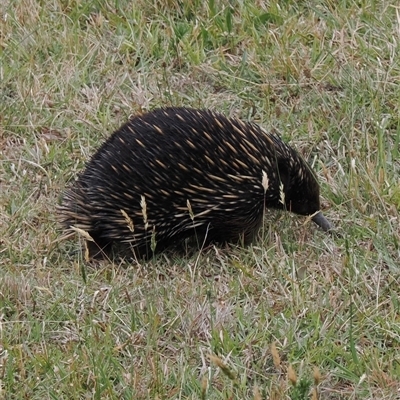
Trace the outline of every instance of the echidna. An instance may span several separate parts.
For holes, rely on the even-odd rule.
[[[164,108],[133,117],[106,141],[88,163],[84,171],[65,194],[62,204],[59,208],[61,224],[68,229],[72,226],[87,231],[101,250],[114,242],[126,243],[140,255],[150,255],[154,249],[161,250],[178,241],[196,235],[201,241],[230,242],[242,240],[246,244],[252,241],[260,226],[266,208],[284,209],[302,215],[311,215],[313,221],[327,232],[332,227],[320,211],[319,185],[309,166],[298,153],[276,136],[266,132],[256,124],[244,122],[211,111],[186,108]]]

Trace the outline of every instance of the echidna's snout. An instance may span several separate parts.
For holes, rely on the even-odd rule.
[[[312,220],[322,229],[327,232],[331,230],[333,227],[331,223],[327,220],[321,211],[312,217]]]

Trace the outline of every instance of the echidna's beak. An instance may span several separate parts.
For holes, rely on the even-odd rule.
[[[322,212],[319,212],[311,218],[319,227],[325,231],[330,231],[333,227],[330,222],[326,219]]]

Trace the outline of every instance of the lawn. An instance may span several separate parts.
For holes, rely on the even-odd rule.
[[[387,0],[243,1],[157,0],[2,0],[0,7],[0,399],[400,399],[400,8]],[[119,258],[87,263],[79,236],[66,238],[57,222],[56,207],[62,195],[101,143],[131,115],[170,105],[208,108],[258,124],[284,138],[310,162],[320,181],[323,212],[336,228],[335,235],[326,234],[306,218],[268,209],[259,238],[250,247],[224,246],[181,252],[166,251],[145,262]]]

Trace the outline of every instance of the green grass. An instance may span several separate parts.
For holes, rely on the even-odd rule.
[[[400,387],[400,215],[400,91],[399,86],[400,10],[389,1],[279,1],[151,1],[5,0],[0,9],[0,397],[10,399],[284,399],[398,399]],[[278,212],[269,212],[259,241],[247,248],[212,248],[190,255],[166,253],[139,265],[121,261],[85,264],[78,240],[63,240],[54,214],[58,199],[102,141],[132,114],[168,104],[208,108],[256,122],[284,137],[311,162],[320,180],[325,215],[339,228],[340,236],[328,236],[300,217]]]

